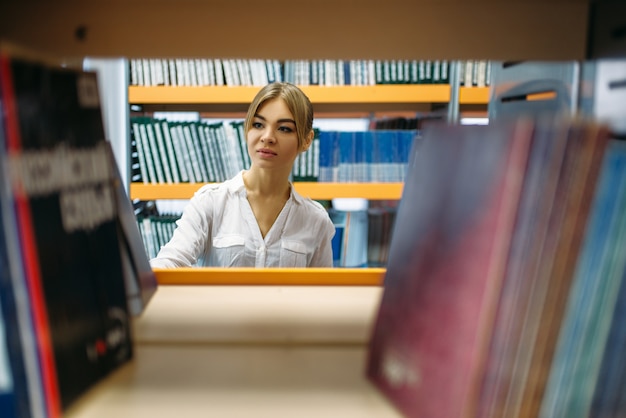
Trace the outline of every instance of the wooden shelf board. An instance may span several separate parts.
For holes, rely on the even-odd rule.
[[[459,104],[488,104],[489,101],[490,91],[489,87],[461,87],[459,90]]]
[[[205,267],[203,268],[188,268],[154,269],[155,274],[159,285],[307,285],[330,286],[382,286],[386,269],[382,268],[221,268]]]
[[[442,84],[422,85],[403,85],[349,86],[305,86],[301,87],[313,103],[341,104],[354,103],[447,103],[450,98],[450,86]],[[151,87],[129,86],[129,102],[136,104],[249,104],[260,88],[244,86],[239,87],[217,86],[189,87],[169,87],[161,86]],[[488,103],[488,88],[471,87],[473,88],[461,88],[460,95],[460,103]]]
[[[400,200],[402,193],[403,183],[327,183],[305,182],[297,182],[293,184],[299,194],[312,199],[327,200],[337,197],[354,198],[363,198],[373,200]],[[203,183],[157,184],[130,183],[130,198],[144,200],[175,199],[188,199],[192,197],[196,190],[203,186]]]

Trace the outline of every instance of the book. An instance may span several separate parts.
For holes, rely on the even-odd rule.
[[[329,208],[328,213],[336,228],[341,231],[340,236],[336,242],[336,253],[334,253],[335,267],[363,267],[367,266],[368,234],[368,214],[367,209],[353,210],[345,210]]]
[[[452,417],[469,416],[476,407],[486,352],[494,319],[495,309],[502,283],[532,138],[532,124],[524,119],[515,122],[476,126],[434,125],[425,130],[407,176],[395,223],[384,282],[384,292],[370,339],[366,375],[406,417]]]
[[[368,226],[367,265],[371,267],[385,267],[387,264],[390,241],[397,211],[397,207],[398,201],[371,201],[368,210]]]
[[[7,418],[14,418],[44,416],[46,409],[41,375],[38,363],[36,341],[32,324],[32,317],[28,300],[25,277],[19,261],[20,255],[15,243],[18,239],[15,218],[13,214],[14,200],[7,181],[3,181],[9,177],[9,170],[4,158],[0,158],[0,176],[3,180],[0,184],[0,416]],[[0,117],[0,149],[5,150],[4,132]]]
[[[527,348],[528,369],[525,373],[525,382],[519,393],[519,405],[515,407],[516,416],[533,417],[538,415],[545,389],[548,371],[553,360],[553,355],[569,293],[575,267],[583,237],[598,174],[608,137],[608,129],[588,121],[574,120],[569,125],[564,169],[561,173],[552,211],[548,233],[552,241],[553,250],[542,249],[542,264],[539,272],[540,291],[535,293],[538,297],[531,307],[532,316],[528,314],[526,326],[531,332],[522,336],[524,343],[521,349]]]
[[[14,202],[13,213],[18,234],[17,241],[9,243],[19,256],[27,291],[28,302],[36,344],[43,395],[47,416],[57,416],[89,388],[132,358],[133,354],[128,306],[119,246],[113,170],[110,164],[102,120],[96,74],[49,65],[3,53],[0,59],[0,74],[6,141],[0,155],[10,167],[9,190]]]
[[[626,349],[626,333],[623,326],[626,315],[626,268],[622,274],[614,310],[611,316],[607,338],[598,373],[598,377],[589,409],[589,415],[594,417],[617,416],[626,409],[626,379],[626,363],[623,354]],[[622,246],[626,245],[622,240]]]
[[[609,330],[618,301],[617,297],[620,293],[620,285],[625,268],[626,258],[623,253],[626,224],[624,213],[626,206],[626,150],[623,143],[612,142],[608,148],[603,164],[601,173],[585,235],[584,243],[577,263],[571,291],[568,299],[564,321],[556,348],[555,357],[551,366],[541,411],[543,416],[566,417],[588,416],[590,410],[613,409],[620,395],[610,390],[608,382],[603,382],[604,390],[597,393],[595,406],[593,406],[594,389],[600,372],[600,366],[609,335]],[[619,372],[623,370],[615,360],[624,356],[620,353],[604,360],[612,362],[604,366]],[[625,375],[613,376],[619,382]],[[604,404],[599,402],[604,395]],[[610,414],[598,416],[620,416]]]
[[[524,315],[528,310],[531,303],[531,292],[537,277],[535,272],[540,261],[542,243],[547,234],[547,225],[553,203],[559,173],[563,163],[563,156],[567,141],[567,128],[556,121],[548,121],[534,127],[533,136],[533,144],[530,154],[519,204],[517,219],[507,263],[504,282],[502,286],[491,337],[482,385],[481,394],[477,408],[478,416],[502,416],[510,386],[515,383],[514,360],[519,350]]]
[[[152,170],[148,172],[148,153],[147,144],[144,140],[144,137],[141,130],[141,125],[144,119],[135,117],[131,119],[131,133],[136,149],[142,183],[150,183],[154,175]]]
[[[109,162],[114,172],[113,180],[114,184],[117,213],[118,235],[121,261],[124,277],[129,312],[133,316],[140,316],[156,292],[158,287],[156,277],[149,263],[142,237],[138,227],[137,220],[133,206],[124,186],[110,143],[106,142],[109,158]]]

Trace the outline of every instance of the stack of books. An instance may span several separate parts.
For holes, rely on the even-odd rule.
[[[608,128],[588,121],[560,117],[495,121],[488,126],[436,126],[426,129],[407,177],[393,232],[383,296],[371,340],[367,370],[368,377],[407,417],[614,417],[626,415],[626,340],[623,326],[626,301],[626,142],[611,138]]]

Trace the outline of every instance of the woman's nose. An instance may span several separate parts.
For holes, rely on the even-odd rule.
[[[261,137],[261,141],[264,143],[268,143],[272,144],[275,143],[275,138],[274,134],[272,130],[268,128],[264,130]]]

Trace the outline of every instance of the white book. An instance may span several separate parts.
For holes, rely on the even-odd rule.
[[[176,154],[170,132],[169,123],[165,120],[159,120],[157,121],[160,125],[166,150],[168,155],[168,159],[173,182],[177,183],[181,182],[181,178],[179,172],[178,162],[176,156]]]
[[[149,86],[153,85],[151,79],[151,72],[150,70],[149,59],[141,59],[143,75],[144,83],[145,86]]]
[[[206,161],[202,147],[200,137],[198,131],[199,126],[199,122],[191,122],[186,126],[189,128],[191,135],[199,168],[200,168],[201,177],[203,182],[208,182],[209,180],[208,170],[206,165]]]
[[[222,65],[223,69],[225,85],[230,86],[234,86],[235,81],[233,73],[233,71],[230,60],[226,59],[222,61]]]
[[[154,166],[156,174],[156,179],[158,183],[165,183],[165,179],[161,157],[157,143],[153,127],[151,121],[146,121],[145,127],[148,137],[150,152]]]
[[[182,129],[179,122],[176,123],[170,123],[169,127],[175,150],[182,182],[195,182],[190,166],[189,155],[184,138],[182,134]]]
[[[219,86],[223,86],[226,84],[225,79],[224,68],[223,63],[221,59],[215,59],[213,60],[215,75],[215,85]]]
[[[139,167],[143,183],[149,183],[150,179],[147,168],[147,165],[143,143],[142,136],[140,129],[140,124],[134,120],[132,123],[133,135],[137,152]]]
[[[210,152],[211,162],[215,168],[216,177],[215,181],[221,182],[227,179],[227,176],[222,159],[217,131],[219,124],[210,124],[206,127],[205,131],[209,140],[208,144]]]
[[[169,157],[164,138],[163,137],[160,122],[152,119],[151,125],[154,131],[155,137],[159,152],[160,159],[162,164],[164,179],[166,183],[172,183],[173,179]]]
[[[157,182],[157,178],[152,154],[145,123],[140,123],[139,128],[141,143],[145,159],[148,176],[147,177],[148,180],[147,183],[151,183],[153,184]]]
[[[217,85],[216,84],[215,75],[214,65],[214,61],[210,59],[204,59],[203,62],[206,67],[206,69],[208,77],[208,85],[213,86]]]
[[[135,86],[139,85],[138,81],[137,66],[137,59],[131,59],[129,60],[130,68],[130,84],[131,86]]]
[[[201,148],[203,161],[204,161],[208,177],[206,181],[211,182],[215,182],[217,177],[214,164],[211,158],[209,144],[209,139],[207,136],[206,127],[206,123],[198,122],[197,131]]]
[[[204,178],[199,162],[199,157],[197,153],[196,147],[193,141],[190,129],[189,122],[182,122],[181,127],[187,148],[188,153],[192,171],[194,175],[195,182],[203,182]]]

